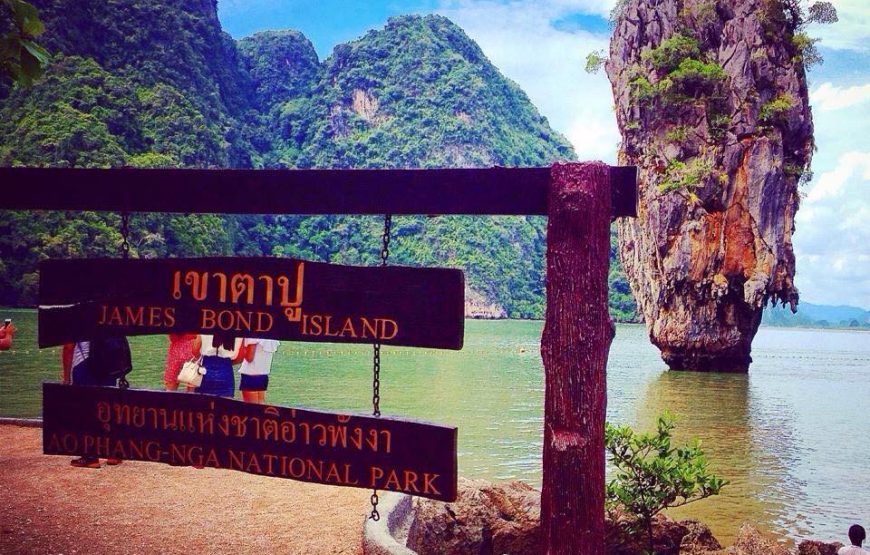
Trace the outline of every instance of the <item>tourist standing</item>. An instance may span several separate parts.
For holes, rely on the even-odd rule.
[[[243,339],[224,335],[210,335],[202,334],[193,340],[191,352],[196,356],[202,356],[202,364],[206,371],[203,377],[201,385],[195,389],[196,392],[233,398],[235,391],[235,383],[232,365],[241,360]]]
[[[845,546],[839,549],[838,555],[870,555],[870,551],[863,549],[862,544],[866,538],[866,532],[864,528],[858,524],[854,524],[848,529],[848,535],[852,546]]]
[[[62,350],[62,383],[67,384],[93,386],[115,386],[118,379],[100,374],[92,368],[91,341],[80,341],[78,342],[64,344]],[[83,468],[101,468],[99,458],[92,456],[82,456],[71,461],[71,466]],[[121,463],[121,459],[109,458],[107,464],[116,465]]]
[[[190,334],[169,334],[169,345],[166,358],[164,372],[164,383],[166,391],[176,391],[179,385],[178,378],[179,373],[183,365],[190,357],[193,346],[193,341],[197,338],[197,334],[188,333]]]
[[[240,367],[240,383],[239,387],[245,402],[264,404],[266,391],[268,387],[269,376],[271,368],[273,356],[279,345],[279,341],[273,339],[245,338],[244,343],[245,355]]]
[[[11,349],[13,339],[17,329],[12,323],[12,319],[6,319],[0,329],[0,351],[5,351]]]

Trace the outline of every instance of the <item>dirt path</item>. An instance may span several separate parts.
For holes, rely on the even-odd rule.
[[[42,456],[41,429],[0,425],[0,553],[107,554],[131,553],[198,554],[222,553],[361,554],[362,525],[367,513],[368,491],[358,489],[329,487],[208,468],[201,470],[134,461],[95,470],[69,467],[70,457]]]

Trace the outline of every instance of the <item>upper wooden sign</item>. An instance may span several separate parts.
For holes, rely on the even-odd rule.
[[[191,259],[87,259],[43,261],[40,265],[39,346],[43,347],[110,335],[135,335],[192,332],[319,342],[379,343],[403,346],[462,349],[464,325],[464,278],[461,270],[400,267],[355,267],[280,258],[195,258]]]

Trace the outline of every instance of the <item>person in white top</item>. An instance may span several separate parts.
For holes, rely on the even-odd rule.
[[[870,555],[870,551],[866,550],[861,547],[866,537],[866,532],[864,528],[857,524],[853,524],[848,531],[848,535],[852,545],[843,547],[838,550],[838,555]]]
[[[243,341],[245,353],[239,371],[241,375],[239,389],[242,393],[244,401],[261,404],[265,403],[265,395],[268,385],[269,374],[271,369],[273,355],[278,349],[279,341],[273,339],[247,338]]]

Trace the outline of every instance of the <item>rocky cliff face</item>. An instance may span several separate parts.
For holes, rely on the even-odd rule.
[[[798,293],[793,283],[795,265],[792,241],[795,213],[799,204],[798,183],[809,164],[813,148],[813,130],[803,66],[801,34],[796,34],[797,16],[779,0],[627,0],[618,14],[606,69],[613,88],[618,123],[622,134],[621,163],[638,165],[640,173],[639,217],[619,222],[620,254],[654,344],[658,346],[666,363],[673,369],[747,372],[751,345],[767,301],[797,304]]]

